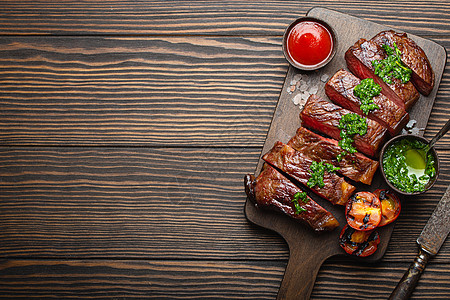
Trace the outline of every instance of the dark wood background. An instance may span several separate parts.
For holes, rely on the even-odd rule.
[[[243,212],[245,201],[242,176],[255,170],[288,67],[281,50],[281,37],[288,24],[316,5],[333,9],[433,40],[450,49],[450,3],[445,1],[314,1],[82,1],[3,1],[0,7],[0,298],[34,298],[275,299],[290,254],[281,236],[248,223]],[[386,299],[417,253],[416,239],[450,181],[450,135],[437,144],[442,168],[441,176],[435,187],[425,195],[408,200],[397,223],[385,256],[379,263],[369,264],[345,258],[328,259],[319,272],[311,299]],[[412,299],[450,299],[450,245],[447,241],[425,271]],[[450,116],[450,72],[447,65],[425,134],[430,139]]]

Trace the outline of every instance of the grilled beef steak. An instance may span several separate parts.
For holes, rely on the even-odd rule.
[[[325,100],[316,95],[311,95],[305,105],[300,115],[303,125],[326,135],[337,140],[341,139],[340,135],[339,122],[341,117],[352,112]],[[378,156],[378,151],[384,139],[387,129],[375,121],[367,118],[367,132],[364,136],[355,135],[353,144],[355,148],[369,156],[374,157]]]
[[[434,86],[434,73],[430,63],[425,53],[412,39],[408,38],[406,33],[397,33],[391,30],[387,31],[382,31],[374,37],[371,40],[380,46],[386,44],[393,48],[395,43],[402,54],[401,57],[402,62],[412,70],[411,82],[422,94],[429,95]]]
[[[345,52],[345,59],[348,67],[351,72],[361,79],[372,78],[382,87],[382,93],[398,105],[408,111],[412,107],[419,97],[419,93],[410,81],[404,84],[400,79],[394,78],[392,80],[392,84],[385,83],[381,78],[374,74],[374,68],[372,65],[372,61],[377,60],[382,60],[387,57],[384,49],[373,41],[368,41],[364,39],[360,39]]]
[[[263,156],[263,160],[287,174],[307,187],[307,183],[311,176],[311,170],[310,168],[313,161],[312,159],[289,146],[280,142],[276,142],[273,148]],[[341,177],[333,173],[325,172],[323,179],[324,187],[314,186],[312,189],[315,193],[334,204],[345,205],[347,201],[355,189],[355,187],[348,183]]]
[[[360,109],[361,102],[359,98],[354,95],[354,88],[360,83],[360,79],[349,72],[344,70],[340,70],[325,84],[325,91],[328,97],[335,103],[347,109],[364,116],[366,115]],[[373,101],[379,108],[368,113],[367,117],[376,121],[387,128],[387,129],[391,135],[395,135],[400,132],[400,131],[409,120],[409,114],[402,108],[397,105],[382,94],[373,97]]]
[[[378,167],[379,163],[369,158],[358,152],[357,153],[344,155],[339,162],[336,158],[342,151],[336,140],[327,138],[313,132],[301,126],[297,131],[295,136],[293,136],[287,145],[304,154],[314,160],[326,162],[340,168],[337,172],[355,181],[358,181],[370,185],[373,178],[374,174]]]
[[[249,198],[259,207],[276,211],[281,212],[296,220],[309,225],[315,232],[331,231],[340,225],[332,214],[323,208],[308,196],[303,200],[298,200],[298,205],[301,211],[297,210],[293,201],[295,193],[304,192],[276,170],[270,166],[266,165],[263,170],[256,179],[253,175],[246,175],[244,179],[246,192]]]

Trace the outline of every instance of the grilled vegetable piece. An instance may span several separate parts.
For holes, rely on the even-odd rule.
[[[403,83],[400,79],[394,78],[390,84],[383,81],[381,78],[374,74],[374,68],[372,65],[372,61],[385,59],[387,56],[384,49],[373,41],[368,41],[364,39],[360,39],[346,51],[345,58],[347,66],[351,72],[361,79],[372,78],[382,87],[382,93],[399,106],[403,108],[407,111],[412,107],[419,97],[419,93],[411,82]]]
[[[302,153],[316,161],[321,161],[329,163],[339,168],[338,173],[351,179],[357,181],[370,185],[373,178],[374,174],[378,167],[379,163],[365,156],[359,152],[345,155],[339,162],[336,157],[343,152],[339,146],[337,140],[326,138],[303,127],[299,127],[296,133],[290,140],[287,145]]]
[[[328,97],[335,103],[345,108],[361,115],[366,116],[360,108],[361,102],[359,98],[353,94],[355,87],[361,83],[361,80],[349,72],[341,69],[325,84],[325,91]],[[372,98],[374,104],[375,104],[379,107],[368,113],[367,117],[381,124],[388,130],[391,135],[395,135],[399,133],[402,128],[406,125],[409,120],[409,114],[404,109],[397,105],[385,96],[381,94]]]
[[[318,232],[331,231],[340,225],[332,214],[323,208],[308,196],[303,199],[297,200],[298,206],[297,210],[293,200],[297,193],[302,193],[304,192],[271,166],[265,165],[263,170],[256,179],[253,175],[246,175],[244,179],[246,192],[249,198],[259,207],[284,213],[295,220],[309,225],[314,231]]]
[[[347,203],[345,213],[348,225],[354,229],[363,231],[372,230],[376,228],[379,224],[381,220],[381,205],[380,201],[377,196],[370,192],[357,192],[351,197]]]
[[[292,177],[303,185],[308,186],[308,181],[311,177],[312,173],[310,168],[313,162],[311,158],[307,156],[287,145],[280,142],[276,142],[273,148],[262,157],[266,162]],[[325,172],[323,178],[324,186],[320,187],[316,185],[311,188],[312,191],[334,204],[344,205],[356,188],[348,183],[341,177],[332,172]]]
[[[401,209],[401,205],[399,197],[393,192],[389,190],[385,189],[378,189],[373,192],[379,199],[381,203],[382,218],[378,227],[383,226],[391,223],[396,220],[400,213]]]
[[[339,245],[349,254],[361,257],[366,257],[373,254],[377,249],[377,247],[380,242],[379,234],[376,230],[366,231],[359,231],[347,225],[342,229],[340,234],[339,241]]]
[[[325,100],[316,95],[311,95],[304,107],[300,115],[303,125],[326,135],[337,140],[341,140],[339,124],[341,117],[352,112]],[[367,118],[367,124],[368,126],[367,133],[362,136],[359,135],[355,135],[353,145],[361,152],[372,157],[378,156],[378,151],[385,137],[387,130],[377,122]]]
[[[398,33],[392,30],[383,31],[376,35],[371,40],[380,46],[386,44],[393,48],[395,43],[402,54],[401,59],[404,64],[412,70],[411,82],[417,89],[421,93],[425,95],[429,95],[434,87],[434,73],[430,63],[425,53],[413,40],[408,37],[406,33]]]

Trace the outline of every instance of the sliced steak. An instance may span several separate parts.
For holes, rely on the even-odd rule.
[[[307,156],[287,145],[280,142],[276,142],[273,148],[263,156],[263,160],[287,174],[302,184],[307,186],[307,183],[311,176],[311,172],[310,167],[313,161],[310,157]],[[325,172],[323,180],[325,185],[323,187],[313,186],[312,191],[334,204],[345,205],[345,204],[355,189],[355,187],[348,183],[341,177],[333,173]]]
[[[300,115],[303,125],[326,135],[337,140],[341,139],[340,135],[339,122],[342,116],[352,112],[325,100],[316,95],[311,95],[305,105]],[[379,149],[384,140],[387,131],[388,130],[375,121],[367,118],[368,129],[366,134],[362,136],[358,135],[358,134],[354,136],[354,141],[353,146],[360,151],[372,157],[377,157]]]
[[[344,70],[340,70],[325,84],[325,91],[328,97],[335,103],[345,108],[361,115],[366,116],[360,109],[361,102],[359,98],[355,96],[353,92],[355,87],[360,83],[360,79],[349,72]],[[380,95],[373,97],[373,102],[378,105],[379,109],[376,109],[368,113],[367,117],[376,121],[388,129],[389,133],[392,135],[396,135],[406,125],[409,120],[409,114],[402,108],[397,105],[381,93]]]
[[[400,79],[394,78],[392,80],[392,84],[385,83],[383,80],[374,74],[374,68],[372,65],[372,61],[386,59],[386,54],[383,48],[374,42],[363,39],[360,39],[345,52],[345,59],[348,67],[351,72],[361,79],[372,78],[382,87],[382,93],[386,95],[391,100],[401,107],[408,111],[412,107],[419,97],[419,93],[410,81],[404,84]]]
[[[326,162],[340,168],[337,172],[355,181],[361,182],[365,184],[371,184],[374,175],[378,167],[379,163],[369,158],[358,152],[352,154],[350,153],[346,155],[338,162],[336,158],[342,151],[336,140],[332,139],[326,138],[303,127],[300,127],[297,131],[295,136],[293,136],[287,145],[304,154],[314,160]]]
[[[244,179],[245,189],[247,194],[252,201],[259,207],[283,213],[296,220],[309,225],[315,232],[331,231],[340,225],[337,220],[333,215],[307,196],[305,201],[299,200],[298,203],[303,211],[297,213],[293,201],[295,193],[304,192],[276,170],[267,164],[263,170],[256,179],[253,175],[246,175]]]
[[[380,46],[386,44],[393,48],[395,43],[402,54],[401,57],[402,62],[412,70],[411,81],[420,92],[425,95],[429,95],[434,86],[434,73],[430,63],[425,53],[413,40],[408,37],[406,33],[398,33],[392,30],[387,31],[382,31],[374,37],[371,40]]]

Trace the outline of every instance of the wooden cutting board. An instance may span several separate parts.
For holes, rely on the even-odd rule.
[[[289,247],[290,257],[278,295],[278,299],[309,299],[319,268],[328,257],[339,255],[346,255],[338,244],[338,237],[341,230],[346,223],[343,207],[333,205],[319,197],[312,197],[322,206],[333,213],[340,223],[340,227],[332,232],[323,234],[317,234],[305,226],[294,221],[284,215],[264,210],[257,209],[248,198],[245,207],[246,218],[253,223],[276,232],[285,239]],[[300,71],[290,66],[284,83],[266,140],[262,151],[261,156],[270,150],[276,141],[287,142],[295,133],[300,124],[299,107],[294,104],[293,99],[300,91],[298,87],[292,92],[291,86],[297,81],[299,77],[307,78],[310,84],[318,85],[317,94],[323,98],[328,99],[324,91],[323,75],[330,78],[337,71],[342,68],[347,69],[344,57],[344,52],[360,38],[370,39],[379,32],[384,30],[395,29],[324,8],[313,8],[306,15],[324,20],[332,26],[337,36],[337,52],[332,62],[321,70],[309,72]],[[435,74],[435,87],[428,97],[421,95],[418,101],[410,112],[410,118],[417,121],[416,127],[425,129],[430,114],[446,62],[447,55],[444,47],[432,41],[408,34],[419,46],[423,48],[429,59]],[[381,241],[377,251],[371,256],[362,260],[373,262],[381,259],[385,252],[392,233],[394,223],[378,229]],[[363,185],[356,185],[358,191],[373,191],[378,188],[388,188],[378,170],[371,186]],[[263,162],[261,158],[256,169],[255,176],[259,175]]]

